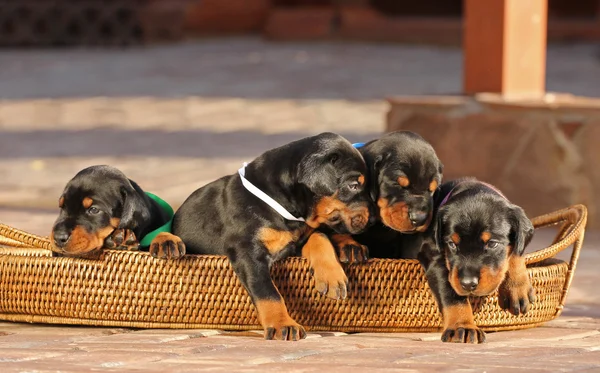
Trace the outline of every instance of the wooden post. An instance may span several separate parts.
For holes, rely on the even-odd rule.
[[[542,96],[545,91],[545,73],[547,22],[547,0],[463,0],[465,9],[463,42],[464,58],[464,91],[468,94],[488,92],[517,96]]]

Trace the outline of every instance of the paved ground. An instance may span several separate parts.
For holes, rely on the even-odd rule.
[[[228,39],[146,49],[116,50],[0,51],[0,221],[40,234],[47,234],[55,217],[57,199],[66,181],[80,169],[91,164],[109,163],[121,168],[146,189],[154,192],[178,206],[191,191],[223,174],[234,172],[244,160],[249,160],[265,150],[300,137],[324,131],[340,132],[353,141],[373,138],[382,132],[386,105],[380,98],[394,94],[459,93],[461,56],[459,50],[382,45],[322,43],[312,44],[270,44],[254,39]],[[297,343],[266,342],[254,333],[245,336],[199,331],[136,330],[40,326],[0,323],[0,372],[121,371],[127,369],[144,371],[253,370],[350,371],[402,369],[407,370],[434,370],[497,371],[511,369],[600,371],[600,295],[596,288],[600,258],[600,233],[589,231],[564,316],[540,329],[492,334],[485,346],[450,346],[439,342],[439,334],[312,334],[308,340]],[[600,63],[597,46],[551,46],[548,55],[548,89],[600,97]],[[550,236],[542,234],[532,246],[544,245]]]

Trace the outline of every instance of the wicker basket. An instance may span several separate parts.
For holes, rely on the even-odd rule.
[[[0,319],[24,322],[148,328],[214,328],[232,330],[260,329],[254,307],[224,256],[188,256],[176,261],[157,260],[142,252],[107,251],[102,259],[96,260],[51,257],[49,239],[23,232],[4,225],[0,225],[0,265]],[[314,290],[312,279],[304,259],[292,258],[273,265],[272,275],[286,302],[292,317],[309,330],[320,330],[386,332],[435,331],[441,328],[441,318],[419,263],[414,260],[371,260],[367,265],[351,265],[346,268],[350,283],[348,299],[341,301],[333,301],[322,296]],[[585,206],[578,205],[533,219],[536,228],[558,225],[558,233],[552,245],[527,255],[528,271],[539,298],[528,315],[516,317],[498,308],[496,294],[474,301],[476,323],[485,330],[505,330],[532,327],[556,318],[562,311],[583,241],[587,212]],[[569,263],[552,258],[570,245],[574,249]]]

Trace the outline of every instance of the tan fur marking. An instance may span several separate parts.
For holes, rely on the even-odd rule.
[[[429,185],[429,188],[430,192],[434,192],[438,187],[438,182],[437,180],[433,180]]]
[[[150,245],[150,253],[155,257],[161,259],[177,259],[185,255],[186,251],[185,246],[181,238],[171,233],[165,232],[161,232],[153,239]]]
[[[491,233],[489,232],[483,232],[481,235],[481,240],[485,243],[487,243],[491,238]]]
[[[466,301],[464,304],[460,304],[448,306],[444,307],[443,312],[444,329],[450,328],[455,329],[460,327],[473,329],[477,328],[474,321],[473,312],[471,307]]]
[[[473,295],[480,296],[485,296],[490,294],[494,292],[499,286],[503,281],[506,275],[508,265],[507,261],[503,261],[500,267],[496,270],[486,266],[482,267],[480,271],[479,285]]]
[[[114,217],[110,219],[110,223],[113,228],[117,228],[119,226],[121,219],[116,217]]]
[[[260,240],[271,254],[275,254],[282,250],[291,242],[298,238],[290,231],[283,231],[274,229],[272,228],[264,227],[259,230],[258,236]]]
[[[404,176],[402,176],[398,178],[398,184],[403,187],[406,187],[410,185],[410,182],[408,178]]]
[[[332,298],[336,298],[340,296],[339,291],[340,287],[343,287],[345,292],[345,286],[347,278],[337,258],[334,248],[328,238],[324,234],[316,232],[312,234],[302,249],[302,257],[307,259],[315,277],[316,285],[318,291],[323,291],[327,288],[327,295]],[[341,297],[346,298],[345,294]]]
[[[93,203],[93,200],[91,198],[87,197],[86,197],[82,200],[82,204],[85,209],[86,207],[86,209],[91,207]]]
[[[406,232],[413,231],[414,227],[410,221],[408,207],[405,202],[398,202],[390,206],[388,200],[384,198],[379,198],[377,202],[380,210],[380,217],[385,225],[400,232]]]
[[[58,203],[58,207],[61,208],[64,206],[65,199],[64,196],[61,196],[59,199]]]
[[[318,228],[321,224],[326,223],[332,218],[337,217],[341,218],[344,222],[346,226],[350,227],[353,219],[359,216],[359,220],[363,226],[367,224],[369,216],[368,206],[355,209],[351,209],[344,203],[337,198],[337,193],[332,196],[322,197],[317,203],[313,210],[311,216],[307,219],[306,224],[313,228]]]
[[[304,329],[290,317],[286,306],[283,299],[278,300],[257,300],[255,304],[258,314],[259,320],[265,331],[265,336],[268,328],[276,328],[274,339],[282,339],[281,329],[286,326],[291,326],[299,329],[299,333],[304,333]]]
[[[456,232],[454,233],[450,236],[450,237],[453,243],[454,242],[457,246],[460,242],[460,237]]]
[[[364,185],[365,180],[365,176],[364,175],[360,175],[358,178],[358,182],[362,185]]]
[[[508,259],[508,264],[506,280],[508,285],[512,287],[518,287],[526,285],[529,285],[529,277],[526,268],[525,262],[525,258],[521,256],[511,255]]]

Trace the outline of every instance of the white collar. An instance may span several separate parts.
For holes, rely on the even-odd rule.
[[[294,216],[281,205],[276,201],[255,186],[245,178],[245,169],[248,163],[244,162],[243,166],[238,170],[243,186],[251,193],[260,199],[279,213],[283,217],[288,220],[297,221],[306,221],[302,217],[298,218]]]

